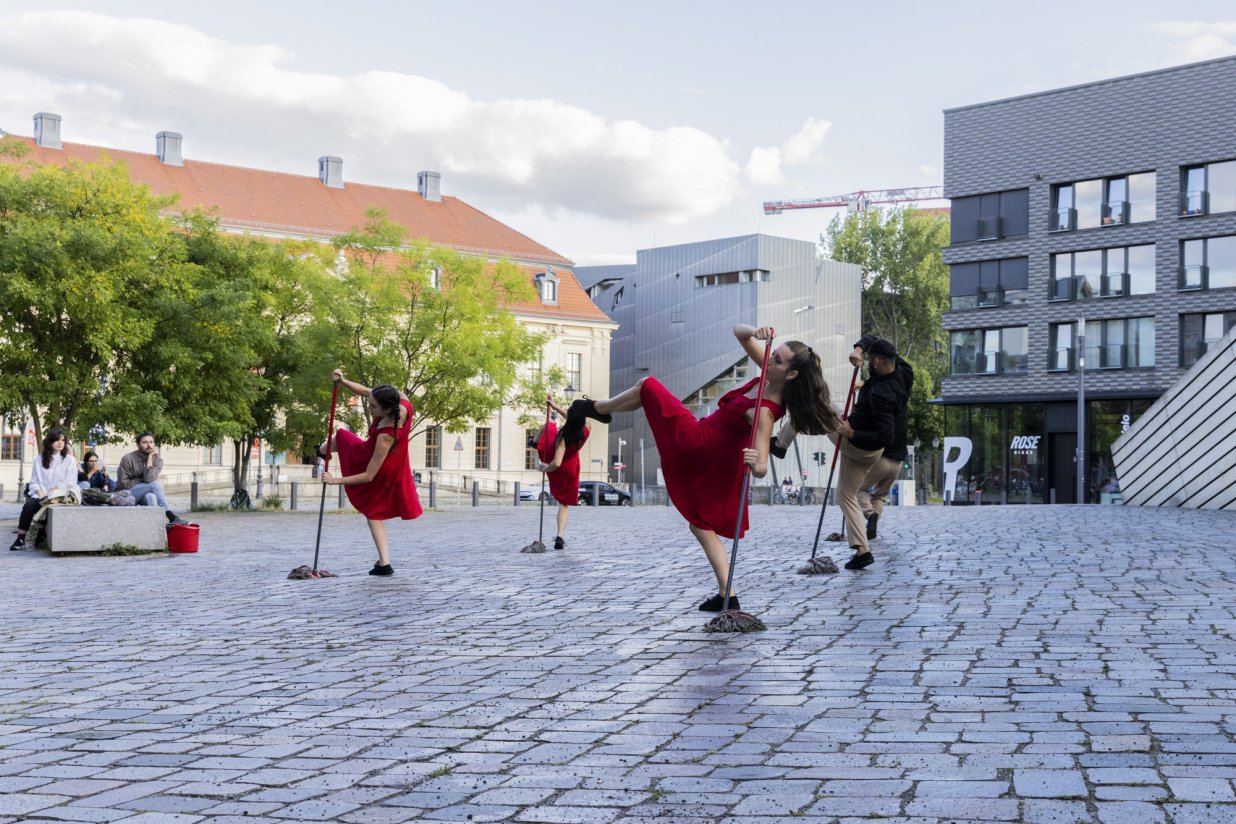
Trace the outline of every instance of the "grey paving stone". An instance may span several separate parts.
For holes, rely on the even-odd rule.
[[[1085,798],[1088,792],[1080,772],[1064,770],[1019,770],[1014,770],[1013,777],[1014,790],[1019,796],[1045,798]]]

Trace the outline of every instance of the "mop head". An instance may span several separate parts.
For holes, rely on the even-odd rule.
[[[833,532],[828,535],[825,538],[826,541],[835,542],[841,542],[845,540],[845,535],[841,532]]]
[[[809,562],[797,570],[798,574],[807,575],[830,574],[840,572],[832,557],[820,556],[810,560]]]
[[[757,617],[749,613],[739,610],[729,610],[719,614],[708,622],[704,628],[704,632],[711,633],[747,633],[767,630],[766,625]]]
[[[314,570],[308,565],[301,565],[292,570],[288,576],[288,580],[298,580],[322,578],[338,577],[336,574],[324,569]]]
[[[519,551],[522,553],[544,553],[548,550],[546,546],[541,540],[537,540],[524,547]]]

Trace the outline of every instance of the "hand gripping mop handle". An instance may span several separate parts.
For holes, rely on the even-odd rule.
[[[831,490],[840,451],[840,435],[833,454],[828,482],[826,486],[814,543],[811,556],[811,561],[815,558],[829,495]],[[847,420],[854,394],[854,390],[860,367],[855,365],[852,375],[851,383],[848,391],[841,420]]]
[[[324,472],[328,470],[332,453],[331,440],[333,436],[335,413],[339,387],[339,381],[335,380],[333,384],[332,399],[326,441],[326,453],[324,457]],[[312,569],[313,573],[317,572],[320,547],[320,538],[322,529],[326,489],[326,485],[323,481],[319,518],[315,543],[315,554]]]
[[[722,612],[728,611],[740,533],[743,517],[746,511],[748,493],[750,488],[751,467],[744,462],[743,482],[735,528],[731,556],[722,607]],[[757,397],[757,403],[754,409],[752,428],[747,449],[755,448],[766,382],[766,375],[772,347],[771,343],[776,331],[770,328],[770,338],[766,342]]]

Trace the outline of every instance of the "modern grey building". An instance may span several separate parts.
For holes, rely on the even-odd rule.
[[[1084,359],[1085,398],[1084,497],[1088,502],[1109,498],[1117,487],[1110,445],[1236,322],[1236,58],[1226,58],[945,111],[945,194],[951,201],[951,244],[944,253],[950,268],[951,308],[943,318],[950,335],[950,371],[942,387],[946,436],[969,438],[974,452],[960,473],[956,501],[1075,502],[1079,369]]]
[[[619,324],[611,345],[611,388],[615,394],[645,376],[654,376],[699,416],[714,411],[718,397],[759,373],[759,365],[750,363],[731,333],[734,323],[774,326],[779,341],[799,339],[819,351],[835,401],[843,403],[851,373],[847,357],[860,333],[861,270],[858,266],[821,259],[813,243],[759,234],[639,250],[635,266],[576,267],[575,275],[600,308]],[[620,480],[655,485],[660,464],[655,444],[642,413],[617,414],[609,429],[610,465],[627,464]],[[800,484],[805,470],[809,486],[825,486],[829,466],[812,457],[818,452],[830,461],[833,449],[823,437],[799,439],[797,450],[772,466],[778,480],[789,474]],[[611,471],[610,479],[619,480],[617,471]],[[772,473],[761,483],[773,483]]]

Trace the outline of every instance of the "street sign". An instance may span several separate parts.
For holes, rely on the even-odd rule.
[[[622,463],[614,463],[612,467],[616,470],[622,470],[626,468],[626,464]]]
[[[462,437],[458,435],[454,447],[454,451],[463,451]]]

